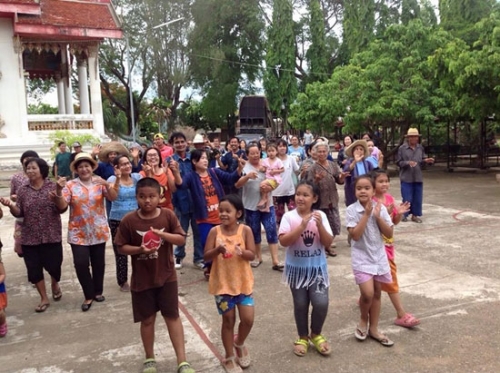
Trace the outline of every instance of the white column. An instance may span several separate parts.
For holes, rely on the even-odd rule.
[[[88,88],[87,75],[87,63],[86,58],[80,56],[77,60],[78,77],[79,85],[80,110],[81,114],[90,114],[90,108]]]
[[[13,138],[19,139],[29,134],[28,128],[27,107],[22,55],[23,49],[19,39],[13,37],[13,22],[9,19],[0,18],[0,70],[1,74],[0,79],[0,144],[5,144],[12,143]],[[1,138],[6,136],[6,140]]]
[[[61,56],[63,80],[64,84],[64,91],[66,114],[74,114],[72,91],[71,73],[72,69],[70,55],[69,57],[68,45],[64,45],[61,49]]]
[[[88,67],[90,90],[90,95],[91,111],[93,118],[93,129],[99,133],[99,135],[105,136],[104,126],[101,93],[99,73],[98,52],[98,44],[94,45],[87,48],[89,53],[87,61],[88,61]]]
[[[58,113],[60,114],[64,114],[66,113],[65,100],[64,85],[64,81],[61,77],[61,73],[57,72],[55,75],[56,85],[57,89],[58,107]]]

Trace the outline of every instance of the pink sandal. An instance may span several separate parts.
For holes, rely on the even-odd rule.
[[[412,328],[420,324],[420,320],[414,317],[412,314],[406,313],[403,317],[400,318],[396,318],[394,322],[395,325],[407,328]]]

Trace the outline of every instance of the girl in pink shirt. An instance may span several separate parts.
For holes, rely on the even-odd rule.
[[[384,244],[391,271],[392,283],[382,283],[381,289],[387,293],[397,313],[397,316],[394,322],[395,325],[411,328],[420,324],[420,320],[416,318],[411,314],[406,312],[403,307],[399,293],[399,286],[397,276],[397,267],[395,261],[395,255],[394,251],[393,238],[388,238],[383,235]],[[389,177],[385,171],[380,169],[373,172],[373,181],[375,185],[375,194],[373,198],[374,202],[380,202],[386,207],[394,225],[397,225],[401,220],[403,215],[409,211],[410,207],[410,203],[406,202],[396,206],[393,196],[387,193],[390,184]]]

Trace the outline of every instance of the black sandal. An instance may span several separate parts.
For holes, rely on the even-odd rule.
[[[279,264],[273,265],[272,268],[273,270],[280,271],[282,272],[284,269],[284,265],[280,263]]]

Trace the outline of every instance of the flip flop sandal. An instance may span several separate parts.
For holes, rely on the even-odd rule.
[[[260,266],[261,265],[263,261],[261,260],[259,261],[252,261],[250,264],[252,268],[256,268]]]
[[[407,314],[400,318],[396,318],[394,322],[395,325],[407,328],[412,328],[420,324],[420,320],[416,318],[411,314],[407,313]]]
[[[52,296],[53,300],[56,301],[60,301],[62,297],[62,292],[60,288],[59,289],[58,291],[53,293]]]
[[[177,373],[195,373],[195,371],[188,362],[183,362],[181,363],[180,363],[177,369]]]
[[[328,346],[328,341],[322,335],[318,335],[313,338],[310,339],[313,344],[318,352],[322,355],[327,356],[331,354],[331,349],[329,345]],[[327,349],[325,350],[322,348],[326,345],[325,344],[327,345]]]
[[[370,338],[378,342],[382,345],[386,347],[392,347],[394,344],[394,342],[387,337],[386,336],[379,338],[375,337],[371,335],[370,334]]]
[[[44,304],[40,304],[36,307],[35,312],[40,313],[42,313],[46,311],[46,309],[51,305],[47,303]]]
[[[156,363],[155,359],[151,358],[147,359],[146,359],[143,364],[143,368],[142,373],[157,373]]]
[[[416,223],[422,223],[422,219],[421,219],[418,217],[412,217],[411,220]]]
[[[241,368],[248,368],[251,364],[251,359],[249,351],[247,350],[244,344],[242,345],[238,345],[236,344],[237,336],[237,334],[234,338],[234,346],[237,351],[236,352],[238,364],[239,364]],[[247,354],[245,357],[244,354],[244,349],[246,349]]]
[[[223,361],[223,366],[226,373],[242,373],[243,371],[236,361],[236,357],[235,356],[231,356],[233,357],[227,358]],[[232,362],[232,368],[230,368],[225,364],[228,362]]]
[[[280,263],[279,264],[273,265],[272,268],[273,270],[280,271],[282,272],[284,269],[284,265]]]
[[[338,256],[337,255],[337,254],[334,250],[330,249],[331,250],[326,250],[326,252],[327,256],[334,257]]]
[[[306,355],[308,351],[309,345],[309,341],[306,339],[300,338],[294,342],[294,349],[293,351],[296,356],[302,357]],[[298,347],[296,346],[300,346],[304,347],[304,350],[296,348]]]
[[[356,339],[360,341],[364,341],[367,339],[368,333],[368,328],[367,328],[364,330],[363,330],[358,326],[356,329],[354,334],[355,334]]]

